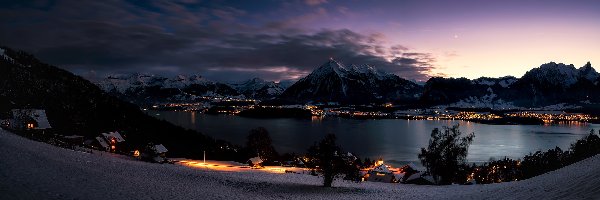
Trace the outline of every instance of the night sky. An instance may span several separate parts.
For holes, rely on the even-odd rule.
[[[582,66],[589,60],[594,67],[600,64],[600,1],[507,0],[497,1],[430,1],[426,0],[404,1],[329,0],[281,1],[215,1],[193,0],[165,1],[80,1],[76,0],[38,1],[2,1],[0,8],[0,45],[24,50],[32,53],[44,61],[67,69],[82,76],[93,78],[113,74],[137,72],[170,76],[178,74],[198,74],[217,81],[231,81],[257,77],[275,81],[301,78],[332,57],[346,64],[371,64],[382,70],[396,74],[407,79],[423,81],[432,76],[476,78],[482,76],[498,77],[508,75],[520,77],[528,70],[541,64],[552,61]]]

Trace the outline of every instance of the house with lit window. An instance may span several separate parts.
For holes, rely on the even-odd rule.
[[[101,133],[100,136],[95,137],[95,142],[94,140],[95,145],[91,145],[96,147],[99,149],[107,151],[115,152],[120,144],[126,141],[125,140],[124,137],[117,131],[113,131],[115,132]]]
[[[47,118],[45,110],[39,109],[11,109],[12,118],[4,122],[4,126],[10,129],[17,130],[43,130],[52,128]]]
[[[262,167],[263,161],[260,157],[257,156],[257,157],[250,158],[247,162],[251,167],[258,168]]]
[[[135,156],[136,152],[134,150],[134,157],[137,157],[145,161],[161,163],[167,162],[168,160],[166,157],[166,153],[168,152],[167,148],[164,145],[160,144],[149,143],[146,147],[144,151],[139,152],[141,151],[136,150],[137,152],[137,156]]]
[[[167,148],[163,145],[162,144],[152,145],[151,149],[155,155],[153,159],[154,159],[155,162],[162,163],[166,161],[166,153],[168,152]]]

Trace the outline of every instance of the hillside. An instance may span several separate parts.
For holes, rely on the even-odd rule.
[[[230,145],[224,142],[218,144],[212,139],[194,131],[187,130],[164,121],[160,121],[141,112],[137,106],[120,100],[107,94],[90,82],[65,70],[43,63],[31,55],[23,52],[1,47],[0,54],[0,113],[6,117],[10,109],[21,108],[32,108],[45,109],[54,132],[66,135],[81,135],[92,138],[103,132],[118,130],[126,134],[128,143],[134,147],[142,147],[149,142],[162,143],[169,149],[172,156],[194,156],[201,155],[202,150],[213,151],[219,151],[220,147]]]
[[[593,157],[555,171],[526,180],[496,184],[478,185],[429,186],[367,182],[358,183],[343,181],[334,181],[334,188],[321,187],[321,177],[299,174],[274,174],[261,171],[231,172],[215,171],[199,168],[190,168],[178,165],[155,164],[117,158],[108,154],[90,154],[59,148],[43,143],[32,141],[1,130],[0,131],[0,199],[363,199],[367,198],[388,199],[596,199],[600,198],[600,156]]]

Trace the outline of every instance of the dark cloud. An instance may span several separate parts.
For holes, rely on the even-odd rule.
[[[302,29],[291,25],[326,14],[321,8],[315,12],[293,18],[282,19],[277,22],[257,24],[247,19],[257,15],[232,6],[208,5],[186,0],[177,2],[163,1],[151,1],[151,4],[133,4],[122,1],[53,1],[52,5],[37,2],[34,6],[16,2],[0,10],[0,44],[31,51],[45,61],[61,66],[80,74],[98,74],[130,72],[140,72],[169,74],[186,73],[200,73],[214,79],[226,80],[247,78],[258,76],[272,80],[295,79],[305,75],[324,62],[331,56],[348,64],[370,64],[382,70],[394,73],[402,77],[415,80],[424,80],[432,68],[431,63],[435,61],[430,54],[410,52],[409,48],[399,45],[386,47],[381,34],[361,34],[348,29],[334,30],[329,29],[315,30]]]

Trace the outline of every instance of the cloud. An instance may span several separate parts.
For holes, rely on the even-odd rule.
[[[63,67],[75,72],[86,73],[92,71],[96,74],[120,72],[134,72],[157,73],[172,75],[180,73],[198,73],[217,80],[243,79],[257,76],[270,80],[297,79],[306,75],[323,63],[331,56],[348,64],[368,64],[411,80],[425,80],[432,69],[435,60],[430,54],[415,52],[401,45],[388,46],[384,35],[379,33],[363,34],[347,29],[331,29],[311,30],[288,26],[316,19],[315,15],[327,15],[322,9],[306,14],[281,20],[278,26],[269,23],[255,24],[245,21],[257,15],[238,8],[218,5],[214,6],[186,7],[182,4],[197,3],[193,1],[176,2],[154,1],[147,5],[136,5],[121,1],[92,1],[70,2],[57,1],[50,9],[39,9],[25,5],[18,9],[0,9],[0,44],[31,51],[44,61]]]
[[[306,2],[304,3],[310,6],[316,6],[322,4],[327,3],[327,0],[307,0],[303,1]]]

